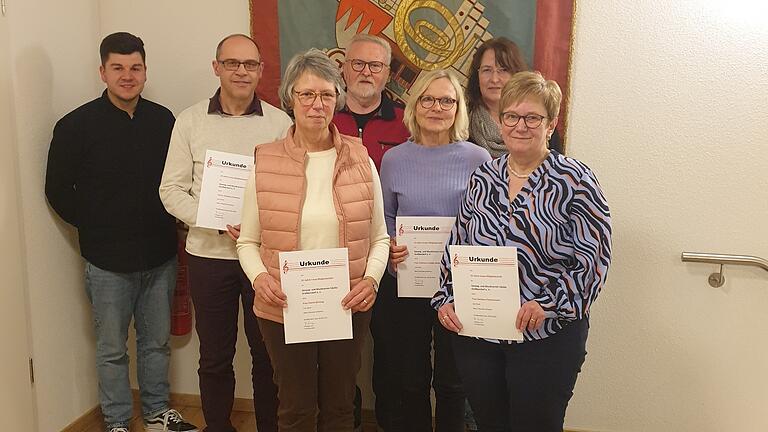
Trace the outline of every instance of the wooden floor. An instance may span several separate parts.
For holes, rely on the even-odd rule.
[[[256,432],[255,418],[253,412],[245,412],[239,411],[232,413],[231,420],[234,427],[240,432]],[[205,425],[202,409],[200,407],[188,406],[174,406],[187,421],[198,426],[199,430],[202,431]],[[144,432],[140,408],[135,405],[133,419],[130,425],[130,432]],[[82,430],[82,432],[104,432],[104,425],[102,423],[92,425],[87,428]],[[376,425],[367,423],[363,425],[363,432],[376,432]]]

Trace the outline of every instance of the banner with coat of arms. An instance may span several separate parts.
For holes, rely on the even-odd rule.
[[[321,49],[341,65],[344,60],[344,52],[353,36],[358,33],[374,34],[387,40],[392,47],[391,77],[386,87],[395,100],[407,100],[410,88],[422,72],[440,68],[452,68],[466,82],[474,49],[484,41],[501,35],[512,40],[520,47],[532,69],[541,71],[546,78],[556,80],[562,88],[564,96],[559,125],[562,135],[566,116],[574,0],[281,0],[251,0],[251,33],[260,45],[265,67],[259,92],[262,99],[279,106],[277,94],[281,73],[292,56],[313,47]]]

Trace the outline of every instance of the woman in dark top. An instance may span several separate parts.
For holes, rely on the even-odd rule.
[[[498,37],[486,41],[478,47],[473,57],[471,65],[471,72],[467,85],[467,97],[469,105],[470,124],[469,129],[470,141],[488,150],[492,157],[496,158],[507,152],[500,131],[500,121],[498,117],[501,90],[513,75],[521,71],[525,71],[529,69],[518,46],[508,38]],[[563,153],[559,134],[555,129],[548,143],[549,148],[559,153]]]

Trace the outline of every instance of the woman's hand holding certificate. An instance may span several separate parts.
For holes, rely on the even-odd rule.
[[[314,342],[329,340],[352,339],[352,310],[343,307],[342,302],[350,292],[348,248],[334,248],[287,252],[280,252],[279,258],[281,265],[281,285],[286,297],[287,306],[283,309],[285,343]]]
[[[278,283],[272,276],[265,272],[258,275],[253,282],[253,287],[255,291],[255,296],[268,305],[281,307],[285,308],[287,306],[285,293],[281,289]]]
[[[461,327],[459,334],[469,336],[492,339],[511,340],[522,340],[522,334],[516,324],[520,307],[520,291],[518,279],[517,248],[496,246],[466,246],[450,245],[451,266],[456,315],[460,320]]]

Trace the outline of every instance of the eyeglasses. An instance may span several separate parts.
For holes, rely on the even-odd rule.
[[[527,128],[532,129],[538,128],[542,123],[543,119],[548,119],[548,117],[543,116],[534,114],[530,114],[523,116],[517,114],[512,112],[505,112],[501,114],[501,120],[504,125],[511,128],[515,128],[522,118]]]
[[[302,91],[298,91],[294,90],[301,105],[306,106],[312,106],[315,102],[318,97],[320,97],[321,102],[324,106],[328,106],[334,104],[337,97],[337,93],[327,92],[318,92],[307,90]]]
[[[240,67],[240,65],[243,65],[246,71],[256,71],[262,66],[263,62],[259,61],[253,60],[240,61],[235,59],[227,59],[223,60],[217,60],[218,63],[222,64],[225,70],[230,71],[237,71]]]
[[[442,110],[449,110],[453,108],[456,103],[456,99],[450,98],[448,97],[436,98],[432,96],[419,96],[418,100],[422,108],[427,109],[432,108],[435,104],[437,102]]]
[[[374,61],[368,62],[357,59],[353,59],[348,61],[351,65],[352,69],[357,72],[362,72],[367,65],[372,75],[381,72],[386,65],[382,62],[378,61]]]
[[[490,76],[495,73],[499,75],[508,75],[510,74],[509,70],[505,67],[498,67],[484,66],[479,69],[479,74],[485,76]]]

